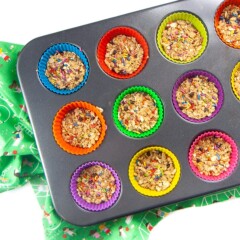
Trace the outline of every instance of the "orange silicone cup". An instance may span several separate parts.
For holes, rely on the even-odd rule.
[[[148,60],[149,56],[149,50],[148,45],[145,39],[139,32],[132,28],[128,27],[115,27],[107,32],[101,39],[98,45],[97,50],[97,60],[99,64],[103,71],[112,77],[119,79],[127,79],[131,78],[135,76],[141,72],[145,66]],[[138,69],[134,72],[132,74],[122,75],[124,74],[119,74],[109,69],[105,62],[104,63],[105,57],[107,44],[115,37],[118,35],[125,35],[127,36],[136,38],[137,42],[142,46],[144,52],[142,62]]]
[[[217,33],[217,34],[221,40],[223,42],[227,45],[234,48],[239,49],[240,49],[240,46],[236,46],[235,44],[227,42],[224,40],[220,31],[218,28],[219,22],[220,17],[225,7],[229,6],[230,5],[235,5],[240,7],[240,1],[238,0],[226,0],[221,3],[216,11],[214,19],[214,23],[215,29]]]
[[[78,102],[72,102],[62,107],[57,113],[54,119],[52,128],[54,137],[58,145],[64,150],[69,153],[77,155],[84,155],[96,150],[99,147],[103,140],[105,136],[106,128],[106,124],[103,116],[99,110],[96,107],[89,103],[80,101]],[[67,113],[76,108],[82,108],[87,109],[95,113],[99,119],[101,123],[101,130],[102,130],[99,138],[95,144],[92,147],[88,148],[82,148],[74,146],[71,145],[64,140],[62,136],[62,122],[64,118]]]

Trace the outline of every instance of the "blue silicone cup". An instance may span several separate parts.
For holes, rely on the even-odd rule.
[[[53,92],[58,94],[65,95],[73,93],[77,91],[84,86],[88,78],[90,68],[88,60],[82,49],[72,44],[66,43],[61,43],[53,45],[46,50],[41,57],[40,60],[38,64],[38,72],[39,78],[43,85],[49,90]],[[68,89],[59,89],[54,86],[49,80],[47,76],[46,77],[45,72],[47,68],[47,63],[50,57],[56,53],[57,52],[64,52],[62,51],[67,51],[75,53],[80,59],[85,66],[86,70],[84,77],[82,82],[74,88],[70,90]]]

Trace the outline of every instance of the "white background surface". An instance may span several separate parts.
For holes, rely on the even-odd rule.
[[[26,44],[30,40],[39,36],[74,27],[131,12],[149,7],[155,6],[172,0],[153,0],[149,1],[143,0],[123,0],[119,1],[101,0],[74,1],[52,0],[33,1],[21,0],[5,0],[0,3],[1,14],[0,41],[5,41],[22,44]],[[240,209],[240,199],[236,199],[222,203],[218,203],[207,207],[186,209],[175,212],[167,217],[152,231],[151,240],[161,240],[182,239],[186,240],[211,239],[239,239],[238,228]],[[42,224],[42,212],[38,204],[31,187],[28,185],[19,189],[0,194],[0,240],[40,240],[44,239]]]

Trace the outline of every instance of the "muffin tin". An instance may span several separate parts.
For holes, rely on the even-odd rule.
[[[41,37],[33,40],[27,44],[20,54],[18,62],[18,74],[41,157],[55,208],[58,214],[64,219],[75,225],[89,225],[126,215],[184,200],[235,186],[240,184],[240,170],[238,165],[225,180],[214,182],[209,182],[197,177],[191,169],[188,160],[188,155],[190,147],[195,138],[205,131],[217,131],[224,132],[232,138],[239,148],[240,136],[240,105],[231,88],[231,74],[239,59],[239,50],[229,47],[222,42],[217,35],[214,26],[214,15],[221,2],[220,0],[205,0],[199,1],[187,0],[164,5],[64,31]],[[106,134],[100,146],[90,153],[83,155],[72,154],[64,150],[56,143],[53,133],[53,122],[57,113],[63,106],[76,101],[87,102],[104,110],[103,114],[107,127]],[[118,95],[130,86],[145,86],[155,91],[162,100],[164,109],[164,119],[158,130],[152,135],[138,139],[127,136],[120,132],[113,122],[113,105]],[[190,70],[204,70],[214,75],[222,85],[224,96],[223,103],[216,116],[203,123],[190,122],[181,117],[175,109],[172,100],[173,87],[179,77]],[[187,64],[180,64],[171,62],[162,55],[157,46],[157,32],[160,24],[167,15],[178,11],[192,13],[200,18],[208,30],[208,42],[205,52],[196,60]],[[137,75],[127,79],[114,78],[103,71],[98,63],[97,55],[98,45],[105,33],[117,27],[129,27],[137,30],[145,39],[148,45],[149,57],[144,67]],[[166,195],[157,197],[145,196],[134,189],[129,178],[129,164],[136,153],[143,149],[152,146],[159,146],[167,149],[175,155],[180,164],[180,179],[175,188]],[[69,43],[81,48],[89,63],[89,75],[85,85],[68,95],[54,93],[45,87],[41,82],[37,71],[39,62],[44,52],[53,45],[59,43]],[[117,200],[111,207],[98,212],[86,210],[76,203],[71,193],[70,184],[73,174],[81,166],[90,162],[102,162],[107,164],[115,170],[120,179],[121,189]]]

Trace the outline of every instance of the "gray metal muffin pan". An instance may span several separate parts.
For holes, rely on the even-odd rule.
[[[186,0],[160,6],[114,18],[40,37],[29,42],[21,52],[18,63],[18,74],[30,117],[42,161],[56,211],[64,219],[75,225],[89,225],[145,210],[177,202],[235,186],[240,184],[240,169],[238,165],[232,175],[223,181],[212,183],[206,182],[196,177],[191,170],[188,163],[188,151],[192,141],[200,133],[207,130],[218,130],[223,131],[232,137],[239,147],[240,137],[240,106],[231,89],[230,78],[232,70],[239,59],[239,50],[228,47],[218,38],[214,28],[214,19],[215,11],[222,0]],[[62,150],[56,143],[52,134],[52,122],[57,111],[65,104],[76,100],[87,101],[104,109],[104,115],[108,127],[105,138],[101,146],[95,151],[87,155],[81,156],[72,155]],[[147,40],[150,52],[150,57],[143,71],[134,78],[127,80],[120,80],[114,79],[105,74],[98,65],[96,58],[96,49],[99,41],[105,32],[116,26],[128,26],[137,29]],[[176,112],[173,106],[171,96],[173,86],[177,78],[185,72],[194,69],[200,69],[208,71],[215,75],[223,86],[225,99],[222,108],[216,117],[205,123],[197,124],[188,122],[180,117]],[[126,88],[134,85],[144,85],[157,91],[163,102],[165,111],[163,123],[159,130],[151,136],[144,139],[132,139],[125,136],[118,131],[113,123],[112,114],[113,103],[117,95]],[[189,11],[200,17],[208,29],[209,39],[207,49],[200,58],[190,64],[182,65],[173,63],[165,59],[159,51],[156,44],[156,33],[159,25],[164,17],[168,14],[180,10]],[[65,96],[55,94],[46,89],[40,82],[36,71],[40,57],[50,45],[67,42],[80,46],[86,54],[90,63],[90,74],[86,85],[78,91],[70,95]],[[159,145],[169,149],[177,156],[181,166],[181,178],[175,189],[167,195],[160,197],[149,197],[141,195],[132,186],[128,177],[128,169],[129,163],[134,154],[141,149],[153,145]],[[83,210],[74,202],[70,192],[70,180],[73,173],[78,166],[89,161],[102,161],[107,163],[115,169],[121,178],[122,190],[118,201],[109,209],[99,212],[91,212]]]

